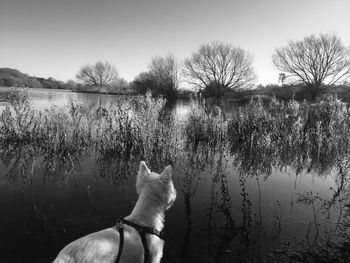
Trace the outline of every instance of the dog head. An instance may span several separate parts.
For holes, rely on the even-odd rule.
[[[176,191],[173,184],[172,177],[172,168],[170,165],[165,167],[164,171],[160,174],[155,173],[150,171],[145,162],[141,161],[137,177],[136,184],[136,190],[139,195],[142,193],[152,196],[156,197],[164,203],[166,209],[170,208],[174,202],[176,198]]]

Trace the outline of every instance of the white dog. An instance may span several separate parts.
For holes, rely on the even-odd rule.
[[[172,205],[176,198],[176,191],[173,185],[172,178],[172,171],[171,166],[167,166],[160,175],[150,171],[143,160],[139,168],[136,184],[136,189],[139,196],[136,204],[131,214],[124,219],[121,220],[117,226],[93,233],[74,241],[66,246],[58,255],[53,263],[65,263],[92,262],[107,263],[118,262],[123,263],[128,262],[150,262],[155,263],[160,262],[162,255],[164,242],[161,238],[161,232],[164,226],[165,212]]]

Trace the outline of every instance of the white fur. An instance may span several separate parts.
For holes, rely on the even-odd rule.
[[[136,189],[139,197],[135,206],[132,212],[126,219],[139,225],[153,227],[160,231],[164,228],[165,210],[171,207],[176,197],[176,191],[171,180],[172,172],[171,166],[167,166],[160,175],[150,171],[144,162],[141,162],[136,182]],[[93,233],[74,241],[66,246],[58,255],[53,263],[98,263],[111,263],[115,261],[118,253],[120,240],[118,231],[114,228],[107,229]],[[124,225],[124,244],[120,260],[120,263],[141,263],[144,259],[144,250],[141,238],[138,232],[130,226]],[[159,263],[162,257],[163,247],[163,240],[154,235],[147,234],[146,237],[152,263]]]

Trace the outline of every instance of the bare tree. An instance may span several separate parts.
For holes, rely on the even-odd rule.
[[[81,67],[81,68],[76,76],[76,78],[82,81],[84,85],[101,86],[109,85],[113,82],[118,80],[118,73],[114,65],[113,65],[108,62],[105,62],[99,61],[93,65],[88,64]]]
[[[203,89],[220,90],[235,89],[244,87],[250,84],[255,80],[255,76],[252,64],[253,58],[249,53],[239,47],[235,47],[229,44],[216,41],[208,44],[201,45],[198,51],[192,54],[190,58],[185,59],[184,64],[184,74],[189,84],[193,85],[201,91]]]
[[[340,38],[334,35],[325,34],[321,34],[318,36],[313,35],[306,37],[300,41],[290,41],[287,46],[275,50],[275,54],[273,56],[273,62],[276,67],[283,72],[287,73],[291,77],[300,81],[305,84],[310,91],[313,100],[315,100],[322,88],[331,86],[347,78],[350,74],[350,62],[349,49],[344,46]]]
[[[149,66],[150,71],[149,72],[153,78],[154,82],[156,83],[158,92],[160,93],[169,99],[175,96],[178,88],[179,78],[179,65],[175,58],[173,54],[169,53],[167,56],[163,57],[159,56],[153,57],[151,62]]]

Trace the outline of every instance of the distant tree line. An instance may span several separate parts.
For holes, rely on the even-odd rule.
[[[146,71],[139,74],[130,83],[120,77],[116,67],[107,61],[99,61],[94,64],[87,64],[82,66],[76,75],[78,82],[71,80],[65,83],[51,78],[46,79],[42,78],[31,77],[16,70],[8,69],[0,69],[0,86],[26,86],[31,88],[68,89],[86,92],[96,92],[122,94],[144,94],[150,90],[154,96],[163,96],[170,100],[176,98],[180,91],[180,83],[186,83],[197,96],[211,97],[220,100],[228,96],[236,96],[240,91],[250,89],[254,86],[256,79],[254,71],[252,54],[240,47],[218,41],[200,45],[197,51],[193,53],[183,61],[179,62],[172,53],[162,56],[156,56],[152,58]],[[301,40],[288,42],[286,46],[275,49],[272,60],[277,70],[279,70],[278,81],[283,89],[288,93],[287,89],[292,90],[295,86],[302,87],[304,93],[308,93],[310,100],[315,100],[322,92],[345,82],[350,75],[350,49],[344,45],[339,37],[333,34],[321,34],[308,36]]]
[[[253,88],[256,80],[253,64],[253,56],[247,51],[237,46],[218,41],[200,45],[199,49],[181,63],[171,53],[165,56],[157,56],[152,58],[147,71],[141,73],[131,82],[126,85],[128,90],[137,93],[145,93],[149,90],[156,96],[161,95],[169,99],[175,98],[179,90],[179,84],[182,80],[189,85],[196,94],[200,96],[212,97],[219,100],[228,95],[238,94],[237,91]],[[286,46],[275,49],[273,57],[273,62],[276,68],[280,71],[278,75],[278,81],[283,88],[294,87],[302,87],[303,92],[309,93],[310,100],[315,100],[325,90],[345,82],[350,75],[350,49],[344,45],[339,37],[333,34],[320,34],[308,36],[299,41],[290,41]],[[93,72],[98,72],[97,67],[101,62],[92,67],[83,66],[76,77],[86,83],[88,82],[80,77],[85,74],[90,76],[89,82],[96,85],[96,81],[91,78]],[[118,75],[114,67],[109,66],[105,68],[113,68],[115,72],[113,80],[117,79]]]

